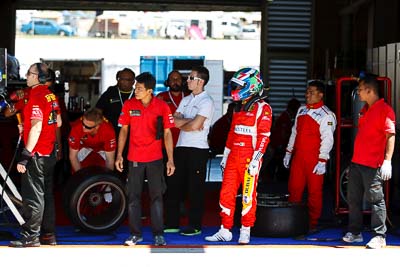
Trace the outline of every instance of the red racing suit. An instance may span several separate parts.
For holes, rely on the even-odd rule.
[[[230,150],[225,167],[220,195],[220,204],[221,210],[220,214],[223,226],[227,229],[231,229],[233,224],[237,192],[240,185],[243,184],[242,226],[254,226],[257,202],[256,195],[256,187],[258,178],[258,174],[251,178],[247,172],[249,163],[252,159],[254,152],[264,153],[268,145],[272,120],[272,108],[265,102],[261,100],[254,104],[248,111],[244,111],[234,112],[231,127],[228,136],[226,147]],[[245,181],[245,173],[250,179]],[[261,157],[259,167],[261,167]]]
[[[326,162],[329,158],[329,154],[333,146],[334,140],[334,132],[336,125],[336,119],[334,113],[321,101],[316,104],[303,106],[299,108],[292,131],[287,148],[287,152],[292,153],[292,159],[290,167],[290,173],[288,186],[289,196],[289,202],[301,202],[306,185],[307,187],[308,197],[309,221],[311,229],[316,227],[322,210],[322,193],[323,179],[324,175],[317,175],[312,172],[319,161]]]

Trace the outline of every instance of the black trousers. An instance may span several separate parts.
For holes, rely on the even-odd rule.
[[[142,236],[141,226],[142,206],[141,200],[144,180],[148,179],[148,185],[150,200],[151,223],[152,227],[153,235],[163,235],[163,197],[166,187],[164,176],[164,167],[163,160],[161,159],[156,161],[144,163],[136,162],[129,162],[129,171],[127,184],[128,202],[128,207],[129,225],[131,234],[138,236]]]
[[[190,206],[189,209],[189,226],[197,229],[201,229],[204,210],[204,204],[205,184],[207,167],[207,163],[209,155],[209,150],[189,147],[176,147],[174,155],[174,160],[176,168],[174,175],[168,178],[166,198],[166,224],[168,227],[179,228],[180,212],[180,204],[183,192],[188,197]]]
[[[42,157],[35,155],[29,162],[26,167],[27,171],[22,175],[21,186],[21,194],[23,202],[22,213],[25,222],[22,226],[22,230],[21,235],[27,237],[33,237],[38,236],[42,233],[55,233],[55,209],[54,204],[53,181],[54,166],[56,161],[54,153],[48,157]]]
[[[386,229],[385,220],[386,222],[386,208],[383,190],[383,181],[381,177],[380,169],[372,168],[357,164],[352,163],[350,169],[348,187],[347,198],[349,209],[349,224],[348,231],[354,234],[361,233],[363,226],[363,215],[362,211],[363,203],[363,197],[365,191],[367,201],[371,204],[371,230],[373,231],[373,235],[380,235],[385,237]]]

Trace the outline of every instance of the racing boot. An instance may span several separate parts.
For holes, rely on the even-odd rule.
[[[214,242],[228,242],[232,240],[232,234],[229,229],[227,229],[222,226],[221,226],[220,230],[216,233],[214,235],[205,237],[206,242],[207,241]]]
[[[248,244],[250,241],[250,227],[248,227],[242,226],[240,230],[240,234],[238,242],[240,244]]]

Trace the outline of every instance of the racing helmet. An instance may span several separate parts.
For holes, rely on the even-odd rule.
[[[260,74],[258,70],[251,68],[244,68],[237,71],[233,76],[229,82],[228,88],[233,99],[233,101],[241,101],[249,99],[252,96],[263,91],[263,82]]]

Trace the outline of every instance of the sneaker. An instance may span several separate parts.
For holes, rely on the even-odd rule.
[[[382,248],[386,246],[386,242],[384,237],[380,236],[375,236],[367,243],[366,248],[373,249],[378,249]]]
[[[228,242],[232,240],[232,234],[229,229],[227,229],[222,226],[221,226],[220,230],[216,233],[214,235],[205,237],[206,242],[207,241],[214,242]]]
[[[154,245],[157,246],[165,246],[166,244],[166,242],[164,236],[160,235],[156,235],[154,238]]]
[[[238,242],[240,244],[248,244],[250,241],[250,227],[246,227],[242,226],[240,230],[240,234]]]
[[[140,236],[132,235],[125,241],[124,245],[128,246],[132,246],[137,244],[138,242],[142,242],[143,240],[144,239]]]
[[[40,244],[43,245],[49,245],[53,246],[57,245],[55,234],[51,233],[46,233],[48,234],[44,234],[40,236],[39,241],[40,239]]]
[[[164,233],[179,233],[180,231],[180,229],[178,228],[171,227],[167,227],[164,229]]]
[[[190,227],[185,228],[187,229],[182,230],[180,234],[186,236],[192,236],[201,234],[201,230]]]
[[[363,238],[361,233],[357,234],[352,234],[351,232],[347,232],[343,238],[342,239],[344,242],[351,243],[355,242],[360,243],[358,242],[363,242]]]
[[[40,242],[38,237],[24,237],[19,240],[12,241],[9,243],[9,247],[14,247],[18,248],[27,247],[40,247]]]

